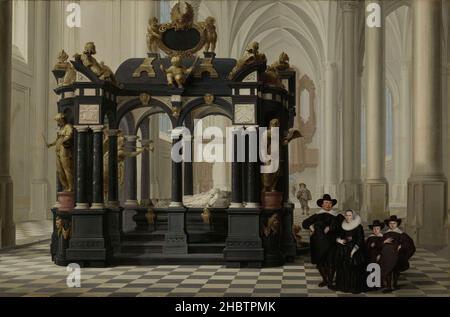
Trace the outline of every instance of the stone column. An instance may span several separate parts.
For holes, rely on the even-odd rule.
[[[259,181],[260,175],[259,171],[258,154],[258,132],[256,126],[250,126],[245,129],[248,131],[248,139],[256,141],[256,153],[253,154],[256,155],[256,162],[251,162],[252,153],[250,153],[252,147],[250,140],[246,150],[248,154],[247,169],[246,179],[247,183],[246,208],[260,208],[260,190]]]
[[[187,196],[192,196],[193,194],[193,166],[194,156],[193,137],[193,128],[191,131],[191,141],[190,139],[191,145],[191,149],[192,149],[191,153],[192,157],[192,161],[188,162],[188,161],[184,162],[184,180],[183,178],[184,184],[184,195]]]
[[[149,151],[145,151],[141,154],[142,156],[141,163],[141,203],[148,204],[150,201],[150,156]],[[144,146],[148,146],[150,144],[151,140],[147,139],[142,139],[141,143],[143,147]]]
[[[398,190],[398,199],[396,199],[406,207],[407,195],[407,186],[408,178],[411,172],[412,153],[411,146],[412,141],[411,136],[412,110],[412,102],[411,97],[412,93],[411,70],[411,61],[402,61],[401,66],[401,99],[400,103],[401,107],[400,112],[401,121],[400,132],[400,182],[401,184]]]
[[[242,185],[241,178],[242,180],[242,162],[238,162],[238,145],[237,141],[238,137],[238,128],[234,127],[233,140],[233,147],[234,151],[232,165],[232,186],[231,201],[230,208],[242,208],[243,204]]]
[[[75,209],[88,209],[89,205],[87,191],[87,177],[86,173],[87,169],[87,135],[89,126],[73,126],[77,132],[76,139],[76,193],[75,202],[76,204]]]
[[[150,203],[150,151],[144,151],[141,155],[141,191],[140,204],[145,206]],[[150,139],[149,122],[149,118],[145,118],[140,125],[140,128],[142,136],[141,144],[143,147],[151,145],[152,140]]]
[[[125,168],[126,178],[125,183],[125,207],[135,207],[138,205],[137,196],[137,157],[126,157],[125,162]],[[125,137],[126,140],[125,144],[125,148],[127,152],[131,152],[136,151],[136,144],[137,136],[133,135],[129,135]]]
[[[324,193],[328,193],[333,197],[337,197],[338,191],[337,185],[339,181],[339,168],[338,161],[339,163],[338,132],[338,109],[336,91],[337,93],[336,84],[337,67],[335,62],[328,62],[325,66],[325,85],[324,120],[323,119],[324,124],[323,128],[325,136],[324,139],[324,149],[326,149],[323,162],[324,166],[323,168],[324,172],[323,178],[324,182]]]
[[[341,1],[343,13],[343,86],[343,108],[342,113],[343,135],[342,139],[343,171],[343,178],[340,185],[340,197],[339,201],[343,209],[351,208],[357,210],[360,208],[360,180],[355,178],[355,151],[357,147],[355,135],[356,129],[360,129],[359,124],[354,120],[355,116],[355,100],[356,72],[357,60],[355,52],[355,41],[356,19],[358,11],[359,1]]]
[[[371,221],[375,219],[385,219],[388,214],[387,210],[388,206],[388,185],[385,176],[386,134],[386,116],[385,93],[385,66],[384,35],[385,25],[383,15],[383,8],[381,10],[381,27],[365,27],[365,52],[366,56],[365,60],[367,73],[366,106],[366,133],[367,159],[366,178],[364,186],[364,215],[367,220]],[[377,3],[382,8],[382,1],[378,0],[375,1],[371,0],[370,3]]]
[[[0,1],[0,35],[1,42],[0,49],[0,143],[0,235],[0,248],[7,247],[11,247],[15,245],[15,225],[13,219],[13,182],[10,173],[10,121],[11,93],[11,59],[12,37],[12,12],[11,1]]]
[[[42,111],[49,106],[48,97],[49,88],[47,80],[36,80],[35,101],[32,114],[34,125],[34,131],[39,132],[34,134],[34,139],[32,143],[33,157],[33,179],[31,185],[31,201],[30,218],[34,220],[41,220],[46,219],[48,204],[48,180],[46,179],[47,165],[47,155],[48,151],[42,139],[42,133],[47,134],[47,111]],[[48,78],[49,72],[48,49],[48,41],[47,22],[49,18],[48,11],[50,4],[47,2],[35,2],[36,12],[36,19],[41,22],[36,24],[36,37],[40,40],[35,42],[37,55],[35,60],[40,60],[36,65],[36,69],[35,78]]]
[[[93,199],[91,209],[100,209],[104,208],[103,185],[103,125],[98,125],[96,126],[90,126],[93,131],[93,175],[92,180],[93,184],[92,189],[93,190],[92,195]]]
[[[212,167],[213,185],[214,188],[218,188],[222,190],[227,190],[227,162],[215,162]],[[225,117],[219,116],[221,117],[215,117],[213,121],[215,125],[221,129],[225,136],[225,128],[226,124]],[[213,142],[217,144],[226,144],[224,139],[215,138]]]
[[[171,201],[169,207],[183,207],[182,200],[182,187],[183,183],[182,170],[182,162],[176,162],[172,160],[172,185],[171,190],[172,188]],[[177,142],[181,142],[181,136],[178,140],[174,139],[173,138],[172,144],[172,148]]]
[[[447,180],[443,172],[443,154],[441,87],[441,48],[442,0],[436,0],[423,1],[419,0],[413,0],[413,134],[413,159],[412,172],[408,182],[407,229],[419,246],[444,246],[447,242]]]
[[[76,133],[74,133],[75,138],[74,147],[74,154],[73,152],[75,166],[74,170],[75,174],[74,186],[75,190],[75,209],[89,209],[88,196],[88,190],[86,173],[87,169],[87,142],[89,126],[79,126],[75,125],[73,128]]]
[[[118,194],[118,160],[117,143],[118,131],[120,130],[114,129],[109,129],[108,144],[109,142],[108,159],[108,176],[109,174],[108,183],[108,207],[115,208],[119,207]]]

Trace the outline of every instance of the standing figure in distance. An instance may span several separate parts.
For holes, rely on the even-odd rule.
[[[319,272],[323,280],[319,283],[319,287],[329,286],[329,288],[333,288],[333,282],[335,271],[335,260],[336,238],[337,229],[341,224],[343,220],[343,216],[338,214],[333,210],[333,206],[337,203],[337,199],[332,199],[329,194],[325,194],[322,198],[317,201],[317,205],[322,209],[302,222],[302,227],[311,231],[310,241],[311,259],[311,263],[316,265]]]
[[[73,155],[72,151],[73,147],[73,128],[71,124],[67,122],[64,113],[58,113],[55,118],[59,128],[57,132],[57,137],[55,141],[49,144],[50,143],[45,142],[48,149],[49,148],[55,146],[56,156],[57,170],[57,174],[64,191],[69,192],[73,192],[73,185],[74,181],[73,174],[74,169],[73,162]]]
[[[309,211],[310,209],[308,205],[308,201],[313,199],[312,198],[311,193],[309,189],[308,190],[306,184],[302,183],[299,184],[299,189],[296,195],[296,196],[300,203],[301,204],[302,212],[303,215],[309,215]]]

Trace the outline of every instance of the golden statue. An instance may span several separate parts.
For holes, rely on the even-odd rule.
[[[154,17],[151,19],[149,19],[147,30],[147,45],[149,52],[157,53],[158,49],[158,42],[161,38],[161,35],[159,30],[160,26],[159,21],[158,23],[158,18]]]
[[[198,58],[194,61],[193,66],[186,68],[182,65],[182,59],[180,55],[176,55],[171,58],[171,62],[172,66],[165,70],[161,64],[161,70],[165,72],[167,79],[168,84],[179,88],[183,88],[184,83],[193,70],[196,62]]]
[[[66,69],[66,70],[61,86],[65,86],[72,85],[76,80],[76,75],[77,75],[76,71],[71,63],[67,63],[69,64]]]
[[[265,54],[259,53],[259,46],[258,42],[253,42],[248,45],[248,46],[243,56],[238,60],[236,65],[232,70],[229,75],[229,78],[231,78],[243,67],[251,63],[256,62],[266,62],[267,60]]]
[[[122,131],[119,129],[117,139],[117,153],[118,173],[118,177],[120,187],[124,184],[125,172],[125,159],[128,157],[135,157],[147,150],[153,151],[153,142],[151,141],[142,147],[136,147],[136,151],[127,151],[125,148],[125,138]],[[109,156],[108,131],[109,130],[105,129],[105,135],[103,145],[104,152],[103,161],[103,169],[104,195],[106,201],[107,197],[109,182]]]
[[[276,68],[273,66],[268,66],[266,70],[263,74],[263,81],[266,85],[275,87],[284,88],[284,85],[283,85]]]
[[[60,237],[62,235],[64,240],[67,240],[70,236],[70,226],[67,230],[64,228],[64,224],[62,219],[58,216],[57,216],[55,220],[55,225],[57,232],[58,237]]]
[[[73,132],[73,128],[71,124],[67,122],[63,113],[58,113],[55,118],[59,128],[57,132],[57,137],[55,141],[51,143],[47,143],[44,138],[47,148],[55,146],[56,153],[57,173],[59,179],[64,191],[69,192],[73,192],[73,180],[74,182],[73,173],[73,155],[72,150]]]
[[[278,168],[276,172],[272,173],[262,173],[262,176],[261,174],[263,188],[262,189],[263,192],[275,192],[276,190],[276,185],[277,185],[280,174],[280,168]],[[267,154],[270,155],[271,153],[271,140],[272,136],[271,133],[272,133],[271,129],[277,127],[279,128],[280,124],[278,119],[276,118],[275,118],[270,121],[269,127],[266,133],[267,133]],[[270,165],[270,162],[265,163]]]
[[[289,62],[289,56],[284,52],[282,52],[279,57],[278,61],[277,61],[270,66],[274,68],[278,71],[283,71],[288,70],[291,68]]]
[[[172,23],[174,26],[176,31],[185,30],[191,28],[193,23],[194,17],[194,12],[193,8],[189,3],[183,2],[184,3],[179,2],[172,8],[171,13],[171,19]],[[183,8],[180,7],[184,4]]]
[[[58,55],[57,59],[57,63],[54,66],[53,70],[66,70],[70,63],[68,62],[67,61],[68,57],[69,57],[67,53],[63,49]]]
[[[77,54],[75,55],[75,59],[82,61],[83,65],[90,69],[100,80],[109,81],[116,84],[116,80],[114,74],[111,69],[102,62],[99,64],[97,60],[92,56],[96,54],[96,48],[94,42],[89,42],[85,44],[84,52],[81,55]]]
[[[263,192],[275,192],[276,188],[280,175],[280,168],[278,168],[276,172],[272,173],[264,173],[261,175],[263,188],[262,189]],[[267,154],[270,155],[271,153],[271,139],[272,137],[271,132],[271,128],[279,127],[280,125],[279,119],[275,118],[270,121],[268,130],[267,131]],[[292,128],[289,129],[287,134],[282,140],[282,145],[287,146],[290,141],[299,137],[301,137],[300,130]],[[271,164],[269,162],[265,164]]]
[[[263,232],[265,237],[267,237],[273,234],[275,235],[279,233],[281,224],[277,213],[274,213],[268,220],[267,225],[263,226]]]
[[[215,20],[213,17],[209,16],[210,17],[207,17],[204,23],[205,33],[205,52],[215,52],[216,44],[217,40],[217,36],[215,24]]]

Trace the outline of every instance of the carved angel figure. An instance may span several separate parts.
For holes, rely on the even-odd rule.
[[[159,41],[161,37],[160,30],[159,32],[160,25],[158,21],[158,18],[154,17],[153,18],[149,20],[147,30],[147,37],[146,35],[147,41],[147,45],[149,52],[151,52],[156,53],[158,49],[158,41]]]
[[[161,68],[166,74],[167,81],[169,85],[175,86],[179,88],[183,88],[184,83],[185,83],[188,76],[190,75],[194,68],[194,66],[188,67],[190,68],[185,68],[182,64],[182,59],[180,55],[176,55],[171,58],[171,62],[172,66],[165,70],[163,68],[161,64]],[[194,64],[195,66],[195,61]]]
[[[206,18],[204,26],[205,28],[205,52],[214,52],[216,47],[217,37],[216,29],[215,24],[215,19],[211,16]]]

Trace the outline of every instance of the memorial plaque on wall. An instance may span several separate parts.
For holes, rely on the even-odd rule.
[[[99,105],[95,104],[80,104],[79,107],[79,124],[99,124],[100,122],[100,109]]]

